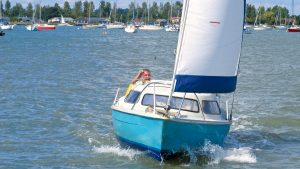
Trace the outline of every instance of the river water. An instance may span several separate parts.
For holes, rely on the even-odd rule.
[[[176,47],[178,34],[163,31],[151,32],[138,32],[134,34],[125,33],[124,30],[103,30],[99,29],[85,30],[74,27],[59,27],[54,31],[29,32],[23,26],[18,26],[12,31],[6,31],[6,35],[0,38],[0,168],[120,168],[124,169],[139,168],[273,168],[300,168],[300,57],[300,34],[275,31],[254,32],[244,36],[242,55],[240,62],[240,71],[235,97],[233,123],[223,148],[213,145],[206,145],[203,151],[208,152],[208,158],[201,158],[191,152],[189,161],[178,160],[159,162],[137,150],[121,148],[113,133],[111,113],[110,107],[114,99],[115,93],[119,86],[123,93],[126,86],[140,68],[150,68],[154,79],[171,79],[174,61],[173,51]]]

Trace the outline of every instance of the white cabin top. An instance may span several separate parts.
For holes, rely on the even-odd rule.
[[[205,121],[207,122],[212,121],[229,122],[226,119],[226,113],[220,108],[218,98],[216,94],[188,93],[181,93],[177,92],[173,93],[171,101],[171,109],[168,115],[166,115],[166,111],[164,109],[167,103],[171,88],[171,81],[157,80],[151,80],[153,81],[144,84],[137,82],[132,89],[128,95],[120,98],[112,107],[112,108],[122,112],[155,118],[160,118],[181,120],[198,121]],[[152,104],[155,102],[157,104]]]

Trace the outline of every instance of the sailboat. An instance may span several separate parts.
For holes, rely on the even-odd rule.
[[[300,32],[300,26],[296,25],[295,24],[296,19],[294,13],[294,0],[292,0],[292,16],[294,16],[293,23],[291,27],[289,28],[288,28],[287,32]]]
[[[109,24],[106,25],[106,29],[124,29],[126,27],[124,23],[115,21],[116,22],[111,22],[112,20],[112,10],[110,10],[109,19]],[[115,8],[114,14],[115,12],[115,16],[117,16],[117,4],[115,4],[114,10]]]
[[[2,0],[0,2],[0,29],[3,30],[12,30],[14,27],[14,25],[9,23],[8,21],[3,18],[2,13]]]
[[[134,7],[135,3],[134,2],[133,9],[132,15],[133,15],[132,19],[132,23],[127,25],[125,28],[125,32],[130,33],[135,33],[136,32],[136,28],[134,24],[134,17],[135,19],[134,14],[135,10],[134,12]]]
[[[152,156],[158,159],[171,157],[174,153],[201,148],[208,142],[222,146],[230,128],[232,117],[228,102],[221,102],[222,99],[220,94],[232,94],[236,89],[238,66],[241,50],[243,28],[245,0],[203,0],[199,1],[193,0],[184,0],[183,5],[182,19],[176,52],[176,56],[173,76],[172,80],[153,80],[147,83],[139,83],[135,84],[129,94],[125,96],[119,97],[118,90],[112,107],[112,117],[114,132],[119,141],[127,146],[143,150],[147,150]]]
[[[66,23],[64,18],[62,14],[61,16],[60,23],[56,26],[73,26],[68,23]]]
[[[254,24],[253,30],[254,29],[256,31],[261,31],[271,29],[271,27],[269,27],[266,25],[264,25],[260,23],[261,18],[261,14],[260,9],[259,7],[257,13],[256,18]]]
[[[172,14],[173,13],[172,8],[173,4],[171,4],[170,9],[169,22],[168,20],[169,23],[165,29],[167,32],[178,32],[179,31],[179,27],[175,25],[171,25],[170,22],[171,24]]]
[[[275,18],[274,27],[276,30],[286,30],[287,28],[285,25],[281,24],[281,19],[282,21],[281,14],[281,9],[282,8],[278,7],[277,13]]]
[[[88,17],[88,23],[87,24],[82,26],[82,29],[91,29],[96,28],[99,26],[97,25],[90,24],[90,19],[91,7],[91,3],[89,3],[89,7],[88,12],[89,10]]]
[[[32,13],[32,24],[28,25],[25,26],[26,30],[31,31],[37,31],[37,24],[35,24],[35,10],[33,10]]]
[[[162,30],[163,28],[163,27],[156,25],[149,25],[150,19],[150,11],[149,11],[150,9],[149,0],[147,2],[147,7],[148,15],[147,13],[148,17],[147,15],[148,19],[146,20],[149,22],[145,25],[143,25],[138,28],[141,30],[153,30],[151,31],[158,30]]]
[[[36,27],[38,31],[45,30],[55,30],[56,29],[55,25],[42,24],[40,23],[36,25]],[[40,18],[39,20],[41,21],[41,4],[40,7],[39,11],[40,13],[39,12]]]

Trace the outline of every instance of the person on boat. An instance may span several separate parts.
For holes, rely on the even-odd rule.
[[[128,86],[126,91],[125,96],[127,96],[135,84],[143,84],[147,83],[151,81],[151,73],[149,69],[141,69],[143,70],[139,70],[139,71]]]

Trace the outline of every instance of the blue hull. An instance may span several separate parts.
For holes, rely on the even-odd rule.
[[[114,131],[121,143],[125,143],[135,148],[143,150],[150,150],[156,156],[161,156],[168,155],[186,150],[188,148],[192,149],[197,148],[204,146],[205,142],[209,140],[213,144],[217,144],[222,146],[223,142],[229,131],[230,124],[192,123],[182,122],[178,122],[170,120],[165,120],[141,116],[127,113],[115,110],[112,111],[113,123]]]

